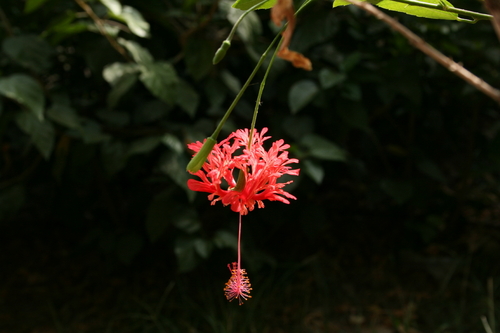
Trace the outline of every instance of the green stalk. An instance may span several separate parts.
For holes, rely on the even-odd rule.
[[[281,33],[286,29],[287,25],[285,24],[280,30],[277,35],[273,40],[265,51],[261,56],[254,69],[245,83],[226,112],[224,116],[219,123],[213,134],[209,137],[216,140],[226,121],[248,87],[267,56],[267,55],[279,38],[281,38]],[[296,12],[295,15],[296,15],[305,8],[305,7],[314,0],[306,0]]]
[[[277,53],[283,40],[284,39],[281,39],[271,58],[270,62],[267,68],[259,89],[259,90],[255,106],[251,125],[248,145],[248,149],[250,149],[253,136],[253,132],[255,127],[257,117],[259,108],[260,107],[261,99],[267,79],[268,76],[271,69]]]
[[[268,47],[261,56],[249,77],[237,95],[214,131],[211,136],[208,137],[202,147],[195,156],[191,159],[186,168],[187,171],[194,173],[200,170],[214,146],[217,142],[217,138],[229,116],[243,95],[266,58],[269,52],[276,43],[279,38],[282,38],[281,34],[286,29],[287,25],[285,23]],[[274,60],[277,50],[279,50],[279,45],[275,51],[265,75],[259,91],[259,95],[254,112],[251,135],[255,124],[261,97],[267,76]],[[252,7],[239,18],[232,30],[228,39],[233,37],[235,26],[241,22],[242,18],[255,7],[256,8],[264,3],[265,1],[262,2]],[[296,15],[314,0],[306,0],[296,12],[295,15]],[[241,171],[235,188],[240,188],[242,183],[244,185],[244,178],[240,183]],[[217,57],[218,50],[214,59],[216,58],[223,57],[223,54]],[[224,48],[224,42],[222,48]],[[225,53],[224,50],[221,51]]]
[[[231,45],[231,41],[241,21],[251,12],[255,10],[269,0],[263,0],[250,8],[243,13],[238,19],[233,26],[228,36],[223,42],[215,54],[212,61],[214,65],[220,62],[225,56],[227,52]]]
[[[213,133],[210,137],[214,140],[216,140],[225,123],[229,117],[231,113],[241,98],[248,87],[261,66],[267,55],[280,36],[279,33],[270,44],[269,46],[261,56],[254,69],[245,83],[237,95],[221,120]],[[284,30],[285,27],[283,27],[280,32]]]

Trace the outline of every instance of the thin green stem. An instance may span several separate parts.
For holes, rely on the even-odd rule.
[[[216,140],[224,125],[233,110],[241,98],[248,87],[270,51],[279,38],[281,38],[281,33],[286,29],[287,25],[286,23],[280,30],[268,47],[261,56],[254,69],[226,112],[213,133],[210,137],[211,139]],[[307,5],[314,0],[306,0],[300,7],[295,14],[296,15],[302,11]],[[263,3],[263,2],[256,5],[257,7]]]
[[[273,54],[260,86],[255,106],[251,125],[250,130],[248,145],[248,149],[250,149],[253,137],[253,134],[255,126],[259,108],[261,103],[261,99],[268,76],[274,62],[274,60],[280,48],[283,39],[281,39]],[[296,12],[295,15],[301,12],[307,5],[314,0],[306,0]]]
[[[243,19],[251,12],[252,12],[262,5],[269,0],[263,0],[250,8],[243,13],[234,24],[226,40],[231,41],[236,31],[238,26]]]
[[[224,116],[219,123],[217,127],[211,136],[212,140],[216,140],[225,123],[229,117],[231,113],[241,98],[248,87],[261,66],[267,56],[269,52],[280,37],[281,32],[287,27],[285,26],[280,30],[280,34],[277,35],[270,44],[268,48],[264,52],[261,56],[254,69],[245,83],[229,107]]]
[[[271,69],[283,39],[281,39],[272,56],[269,64],[267,68],[264,76],[260,85],[260,86],[255,106],[251,125],[248,144],[248,149],[250,149],[254,130],[258,113],[259,108],[261,103],[261,100],[264,89],[270,70]]]
[[[439,4],[425,2],[416,0],[394,0],[394,1],[411,5],[416,6],[444,11],[455,13],[460,15],[467,16],[473,18],[470,20],[460,18],[457,20],[472,23],[474,23],[480,20],[491,20],[492,16],[488,14],[480,13],[462,9],[448,6],[443,2],[437,3]]]

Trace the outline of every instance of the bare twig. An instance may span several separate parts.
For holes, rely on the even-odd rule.
[[[492,14],[493,18],[492,20],[491,20],[494,27],[496,33],[500,40],[500,0],[485,0],[485,5],[488,11]]]
[[[391,28],[400,33],[414,46],[449,70],[450,71],[500,104],[500,91],[494,88],[483,80],[472,73],[459,64],[444,55],[407,28],[369,3],[356,0],[345,0],[362,9],[372,15],[388,24]]]
[[[131,33],[130,29],[124,24],[121,23],[116,21],[104,19],[101,21],[104,22],[109,25],[114,26],[115,26],[121,30],[128,33]]]
[[[488,317],[490,325],[492,332],[496,332],[495,325],[495,319],[494,298],[494,291],[493,278],[489,277],[487,282],[488,296],[488,307],[489,313]]]
[[[98,17],[94,12],[91,7],[82,0],[74,0],[87,14],[95,23],[100,32],[109,42],[113,48],[123,56],[126,60],[130,62],[132,61],[125,49],[114,39],[107,33],[104,27],[103,20]]]
[[[11,25],[5,13],[1,7],[0,8],[0,20],[2,23],[8,36],[12,36],[13,34],[13,30]]]
[[[481,316],[481,320],[484,328],[486,332],[487,333],[494,333],[491,328],[486,317],[485,316]]]
[[[201,30],[210,23],[213,18],[213,17],[217,10],[219,2],[219,0],[215,0],[212,4],[208,13],[204,20],[195,26],[192,27],[182,33],[180,37],[180,41],[181,45],[185,45],[187,41],[188,38],[192,35]]]

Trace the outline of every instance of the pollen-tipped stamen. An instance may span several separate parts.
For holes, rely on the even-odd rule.
[[[239,302],[239,305],[242,305],[244,300],[248,300],[248,298],[251,298],[250,293],[252,289],[245,269],[238,269],[238,262],[233,262],[231,268],[231,264],[228,264],[228,267],[231,273],[231,276],[224,289],[225,295],[228,301],[231,301],[238,298]]]

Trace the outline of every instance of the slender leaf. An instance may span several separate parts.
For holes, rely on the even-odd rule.
[[[194,118],[199,102],[199,96],[197,92],[184,80],[180,80],[177,89],[177,104],[192,118]]]
[[[118,38],[118,42],[128,50],[132,56],[134,60],[135,61],[139,64],[148,64],[153,62],[154,60],[150,52],[145,48],[141,46],[137,43],[134,41],[126,40],[122,38]]]
[[[261,2],[263,1],[261,0],[238,0],[234,2],[233,7],[242,10],[247,10]],[[257,8],[258,9],[267,9],[273,7],[277,0],[269,0],[262,5]]]
[[[33,113],[23,110],[16,115],[16,123],[25,133],[29,135],[33,143],[38,150],[45,159],[49,159],[54,147],[55,139],[55,131],[52,123],[46,120],[39,120]]]
[[[376,6],[386,9],[420,17],[432,19],[455,20],[459,20],[458,14],[443,10],[439,9],[428,8],[412,4],[406,3],[402,1],[386,0],[359,0],[362,1],[367,1]],[[453,8],[454,7],[451,3],[446,0],[426,0],[422,3],[438,4],[442,3],[449,7]],[[350,3],[344,0],[334,0],[333,7],[349,5]]]
[[[140,37],[146,38],[150,36],[150,27],[149,22],[145,21],[141,13],[134,8],[129,6],[123,6],[120,14],[118,15],[115,14],[115,17],[121,20],[126,23],[132,33]]]
[[[346,76],[345,74],[336,72],[332,70],[325,68],[324,68],[320,70],[319,74],[319,78],[321,86],[324,89],[328,89],[343,82],[345,80]]]
[[[121,3],[117,0],[100,0],[100,2],[104,5],[115,15],[119,16],[122,12],[122,7]]]
[[[138,76],[136,73],[126,73],[117,80],[109,93],[107,97],[107,102],[108,108],[112,109],[115,108],[122,96],[126,94],[134,85],[137,82]]]
[[[0,78],[0,95],[10,98],[27,107],[39,120],[43,120],[44,116],[43,112],[44,110],[45,99],[42,88],[39,83],[29,76],[22,74],[15,74],[7,77]]]
[[[179,80],[178,79],[175,70],[171,64],[166,62],[156,62],[140,66],[141,72],[140,79],[153,95],[168,104],[173,105],[177,100],[177,88]]]
[[[212,62],[213,55],[215,51],[212,44],[206,39],[192,38],[188,38],[185,49],[185,58],[184,58],[188,73],[196,80],[199,80],[206,76],[213,67]]]
[[[139,66],[136,64],[124,63],[116,62],[112,64],[105,67],[103,71],[103,76],[105,80],[113,86],[119,81],[121,77],[127,74],[139,73]]]
[[[61,104],[53,104],[47,111],[47,116],[54,121],[60,124],[69,128],[75,129],[80,127],[80,120],[75,109],[67,105]]]
[[[340,148],[334,143],[320,136],[313,134],[308,134],[302,139],[300,143],[304,146],[308,148],[309,153],[311,156],[326,160],[339,161],[346,161],[346,154],[344,150]]]
[[[27,0],[25,4],[24,11],[26,14],[30,13],[34,11],[40,7],[46,2],[49,0]]]
[[[318,184],[321,184],[323,180],[324,176],[324,170],[322,166],[318,163],[311,160],[305,160],[303,163],[305,173]]]
[[[153,150],[161,143],[162,137],[154,136],[150,137],[146,137],[132,142],[129,148],[128,153],[130,155],[139,154],[143,154],[151,152]]]
[[[319,91],[319,89],[316,83],[310,80],[302,80],[295,83],[291,88],[289,92],[288,99],[289,106],[291,110],[292,114],[295,114],[311,102]]]
[[[48,69],[52,63],[51,58],[54,53],[54,49],[43,39],[35,35],[21,35],[6,38],[2,44],[3,51],[13,60],[22,66],[32,70],[38,73],[40,73]]]

